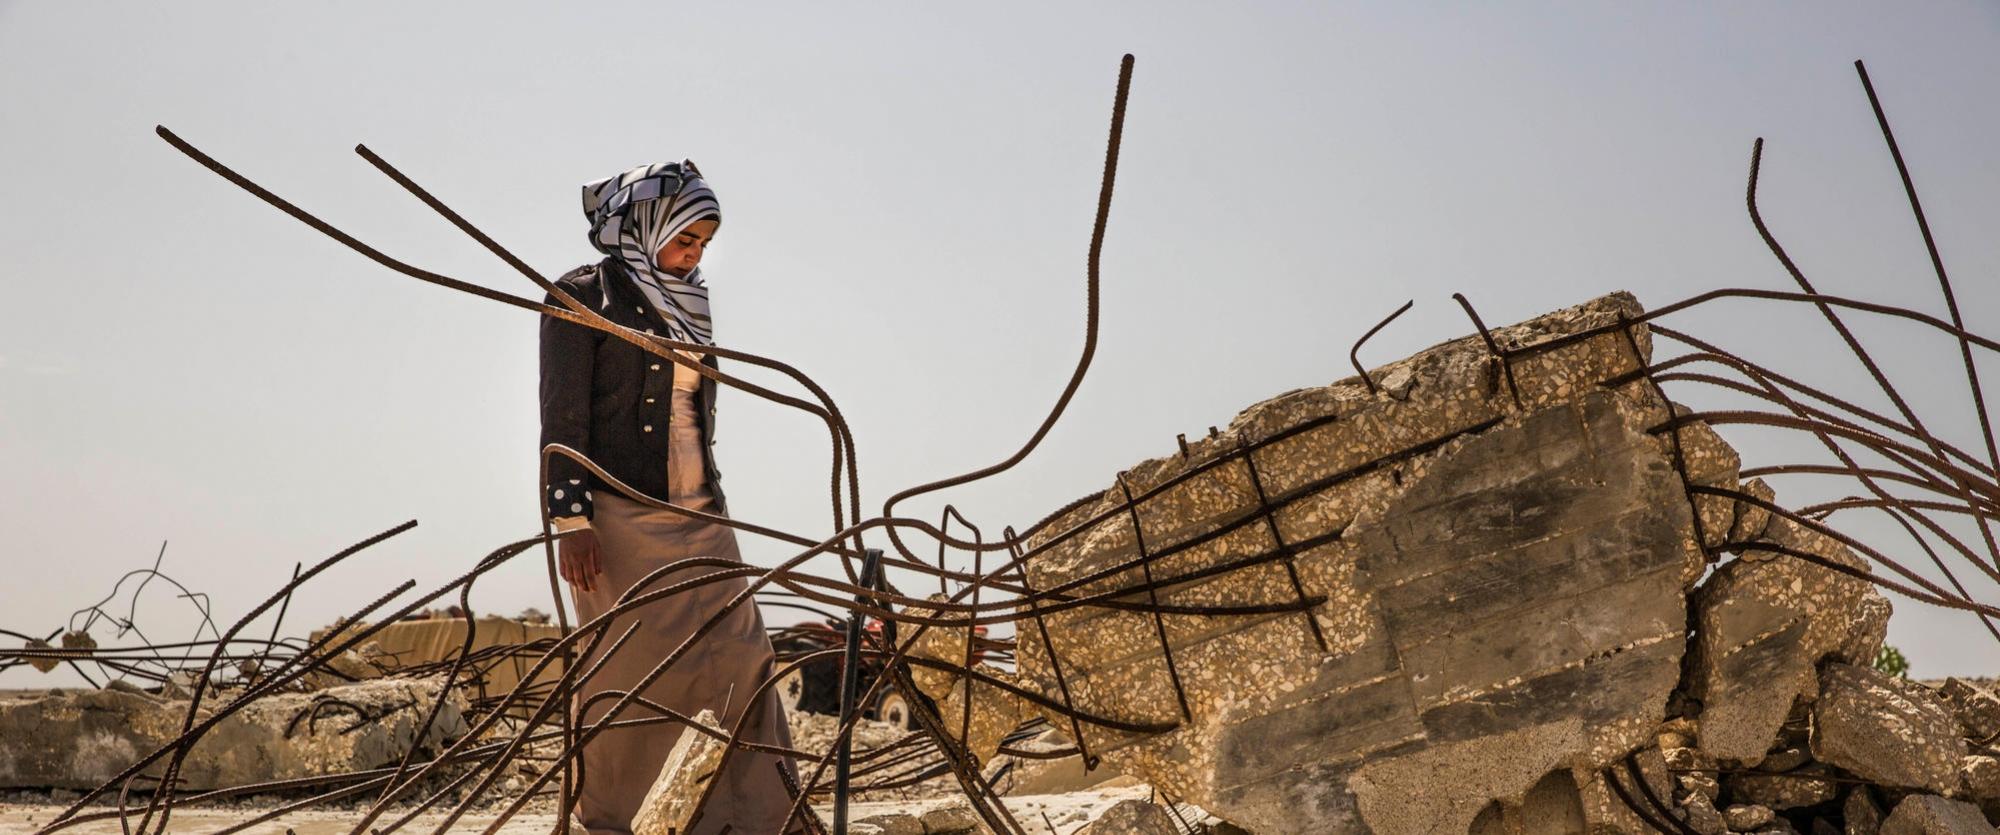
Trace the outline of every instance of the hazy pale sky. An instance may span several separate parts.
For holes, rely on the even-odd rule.
[[[0,627],[46,633],[167,545],[165,569],[233,620],[309,562],[412,517],[422,524],[307,586],[288,623],[316,627],[409,577],[436,586],[497,545],[537,533],[535,316],[393,274],[299,224],[182,157],[152,133],[158,123],[312,212],[413,264],[525,296],[540,292],[350,152],[363,141],[549,276],[591,260],[576,188],[643,162],[695,158],[716,188],[728,218],[706,264],[722,343],[792,362],[827,387],[854,424],[866,508],[903,487],[996,462],[1020,446],[1058,394],[1082,344],[1084,261],[1118,56],[1139,59],[1103,266],[1103,329],[1095,364],[1064,420],[1029,461],[1005,475],[942,495],[988,529],[1025,524],[1264,397],[1349,376],[1348,345],[1407,298],[1417,307],[1366,348],[1378,364],[1470,330],[1448,294],[1464,290],[1496,325],[1626,288],[1651,307],[1724,285],[1792,289],[1745,217],[1742,192],[1752,138],[1767,137],[1763,206],[1775,230],[1824,291],[1944,311],[1851,61],[1867,60],[1912,166],[1967,317],[1990,335],[2000,321],[2000,6],[1989,2],[1645,4],[1085,4],[253,3],[102,4],[0,1],[0,281],[0,524],[12,533],[0,582]],[[720,402],[719,462],[738,517],[817,536],[826,533],[827,436],[810,417],[731,391]],[[1674,324],[1872,405],[1883,402],[1811,312],[1745,304],[1678,317]],[[1868,323],[1857,327],[1938,430],[1978,449],[1954,344],[1914,330]],[[1923,676],[1996,672],[2000,651],[1969,618],[1899,599],[1890,634]],[[476,610],[550,608],[539,555],[525,556],[478,587]],[[1751,465],[1815,457],[1803,440],[1729,429]],[[149,589],[138,619],[156,641],[188,635],[185,604]],[[768,565],[791,549],[746,537],[749,558]],[[1811,485],[1778,486],[1789,505],[1826,498]],[[16,669],[0,687],[56,681]],[[2000,602],[1993,583],[1968,578],[1983,601]],[[939,500],[902,508],[935,519]]]

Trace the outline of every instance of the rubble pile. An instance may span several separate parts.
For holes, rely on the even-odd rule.
[[[226,716],[194,745],[180,770],[180,785],[187,790],[213,789],[395,766],[412,747],[434,753],[468,732],[464,699],[454,688],[421,741],[416,738],[425,713],[438,699],[443,677],[425,679],[389,678],[339,685],[309,693],[278,693],[261,698]],[[94,789],[136,761],[180,737],[190,702],[185,696],[170,698],[125,685],[102,689],[36,691],[0,697],[0,787]],[[215,713],[214,694],[196,713],[201,720]],[[156,776],[165,769],[157,766],[145,774]]]
[[[1864,576],[1869,566],[1842,544],[1781,513],[1768,484],[1739,478],[1737,453],[1701,422],[1673,422],[1679,411],[1644,374],[1652,347],[1636,301],[1622,292],[1483,335],[1472,335],[1328,387],[1290,392],[1247,409],[1225,429],[1122,473],[1101,496],[1079,503],[1031,536],[1026,571],[1032,588],[1181,608],[1167,611],[1079,607],[1044,613],[1023,607],[1014,684],[1092,717],[1171,730],[1133,733],[1095,724],[945,673],[916,678],[949,716],[971,696],[979,714],[965,743],[983,759],[1017,720],[1038,716],[1075,737],[1086,755],[1254,832],[1477,833],[1574,832],[1992,832],[1979,813],[2000,773],[1983,745],[2000,726],[2000,704],[1961,681],[1942,694],[1873,671],[1891,608]],[[916,652],[938,660],[964,657],[965,629],[933,628]],[[1739,554],[1710,570],[1709,550]],[[1264,607],[1256,614],[1214,613],[1218,607]]]

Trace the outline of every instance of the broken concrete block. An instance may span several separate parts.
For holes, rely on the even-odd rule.
[[[219,722],[193,746],[180,771],[183,787],[198,790],[394,766],[413,747],[434,751],[468,731],[463,697],[451,692],[424,739],[415,739],[424,715],[437,700],[440,678],[376,680],[305,694],[275,694],[251,703]],[[0,702],[0,787],[51,786],[78,789],[96,788],[129,765],[178,737],[189,704],[116,689],[6,694]]]
[[[1993,835],[1996,830],[1973,804],[1932,795],[1914,794],[1900,802],[1883,822],[1880,831],[1881,835]]]
[[[1878,835],[1884,815],[1880,807],[1874,800],[1868,787],[1863,785],[1851,788],[1843,802],[1843,817],[1845,828],[1845,835]]]
[[[38,656],[28,659],[30,666],[40,672],[47,673],[59,666],[61,662],[53,657]],[[25,644],[25,650],[51,650],[55,649],[46,640],[38,639],[28,639]]]
[[[1687,792],[1701,795],[1711,801],[1716,800],[1720,794],[1720,785],[1714,774],[1679,774],[1677,780],[1682,789]]]
[[[2000,734],[2000,698],[1984,688],[1952,676],[1936,692],[1951,707],[1966,736],[1979,741],[1988,741]]]
[[[1810,754],[1803,746],[1782,746],[1769,752],[1757,766],[1758,771],[1773,773],[1786,772],[1806,764],[1811,758]]]
[[[1864,595],[1854,612],[1850,613],[1851,625],[1847,639],[1832,653],[1832,657],[1850,660],[1854,663],[1870,665],[1880,652],[1886,640],[1886,628],[1893,611],[1893,606],[1886,596],[1878,594]]]
[[[1008,734],[1012,733],[1027,717],[1026,705],[1016,696],[990,683],[960,677],[938,703],[939,719],[946,734],[966,747],[967,751],[981,764],[991,761]],[[1010,679],[1010,674],[990,664],[979,664],[979,671],[995,678]],[[972,698],[968,705],[968,692]]]
[[[1745,773],[1732,775],[1724,781],[1724,786],[1739,802],[1764,806],[1776,810],[1812,806],[1829,801],[1838,796],[1838,785],[1824,766],[1815,765],[1783,773]]]
[[[96,639],[86,632],[70,631],[64,633],[61,637],[61,646],[66,650],[70,650],[81,656],[89,656],[98,646]]]
[[[913,815],[901,813],[892,813],[865,817],[853,822],[854,827],[872,827],[880,835],[927,835],[926,830],[921,820]]]
[[[1716,758],[1753,765],[1761,760],[1796,698],[1811,698],[1817,690],[1815,667],[1825,657],[1864,662],[1871,659],[1848,658],[1841,651],[1878,643],[1887,619],[1856,621],[1855,613],[1868,610],[1882,596],[1863,580],[1788,555],[1768,561],[1737,559],[1718,568],[1695,595],[1696,631],[1687,685],[1691,694],[1702,701],[1700,747]],[[1867,565],[1837,541],[1780,515],[1772,517],[1759,540],[1864,570]]]
[[[1141,800],[1129,799],[1118,802],[1080,831],[1080,835],[1179,835],[1180,831],[1166,810],[1155,804]]]
[[[1722,813],[1726,823],[1731,830],[1742,832],[1752,831],[1771,823],[1776,819],[1772,809],[1764,806],[1751,804],[1739,804],[1728,807]]]
[[[708,786],[720,765],[728,744],[724,740],[689,728],[682,731],[662,766],[658,776],[642,801],[631,823],[632,835],[676,835],[689,831],[689,825]],[[695,723],[711,729],[720,730],[713,710],[704,709],[694,717]]]
[[[1963,795],[1977,801],[2000,800],[2000,758],[1983,754],[1971,754],[1962,758],[1959,769]]]
[[[1679,800],[1678,807],[1685,811],[1684,823],[1701,835],[1720,835],[1728,830],[1726,821],[1721,812],[1715,807],[1711,798],[1698,793],[1687,793]]]
[[[1667,441],[1668,457],[1683,466],[1687,483],[1728,490],[1737,490],[1740,459],[1736,452],[1706,423],[1695,422],[1681,425]],[[1699,520],[1704,546],[1712,549],[1731,541],[1731,533],[1737,517],[1738,500],[1725,496],[1702,494],[1691,497],[1700,513]],[[1691,586],[1701,573],[1698,569],[1692,576],[1683,576],[1684,587]],[[1685,409],[1677,406],[1677,414]]]
[[[1080,711],[1170,731],[1134,734],[1083,722],[1082,749],[1220,817],[1260,831],[1464,831],[1494,799],[1513,803],[1553,769],[1588,774],[1651,742],[1679,676],[1686,617],[1682,578],[1705,567],[1687,496],[1664,439],[1649,433],[1671,414],[1648,386],[1623,379],[1646,362],[1646,329],[1634,325],[1631,339],[1609,332],[1499,365],[1478,336],[1447,343],[1373,373],[1380,381],[1406,369],[1413,381],[1404,398],[1375,396],[1357,379],[1287,394],[1252,407],[1215,436],[1134,467],[1105,492],[1039,527],[1027,543],[1030,586],[1086,594],[1157,586],[1121,599],[1179,606],[1275,606],[1323,596],[1311,610],[1216,616],[1076,608],[1046,615],[1055,657]],[[1636,302],[1620,294],[1492,333],[1500,345],[1534,345],[1638,314]],[[1016,648],[1022,686],[1061,701],[1049,651],[1032,631]],[[1733,452],[1696,450],[1703,466],[1733,472]]]
[[[978,831],[984,825],[977,813],[968,806],[959,803],[925,811],[920,819],[926,833],[933,835],[959,835]]]
[[[1821,695],[1815,705],[1811,745],[1815,758],[1877,783],[1953,794],[1959,786],[1959,765],[1966,752],[1955,715],[1926,688],[1853,664],[1829,663],[1821,674]]]
[[[906,627],[916,634],[909,644],[908,654],[912,657],[926,659],[954,666],[964,666],[968,657],[969,642],[973,631],[969,626],[924,624]],[[910,677],[917,688],[934,701],[942,702],[960,679],[949,670],[914,664],[909,666]],[[905,608],[905,615],[914,618],[970,618],[964,612],[945,612],[938,608],[912,605]],[[944,600],[943,594],[932,594],[927,599],[934,602]]]
[[[1729,532],[1729,540],[1733,542],[1747,542],[1762,538],[1771,516],[1770,510],[1762,504],[1746,500],[1738,500]],[[1740,484],[1740,491],[1766,503],[1775,503],[1775,491],[1761,478],[1752,478]],[[1748,559],[1767,560],[1778,556],[1773,552],[1746,552],[1742,557]]]

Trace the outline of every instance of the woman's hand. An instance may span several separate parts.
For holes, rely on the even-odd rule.
[[[597,579],[602,574],[599,556],[599,544],[594,530],[585,527],[563,537],[560,544],[559,572],[564,579],[583,592],[595,592]]]

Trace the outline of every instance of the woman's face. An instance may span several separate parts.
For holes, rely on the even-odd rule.
[[[705,219],[691,224],[664,244],[655,255],[656,267],[676,277],[684,277],[695,269],[718,228],[719,220]]]

